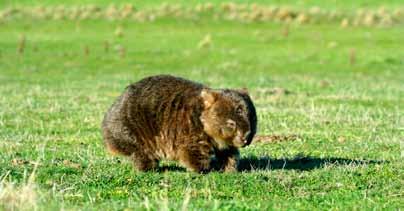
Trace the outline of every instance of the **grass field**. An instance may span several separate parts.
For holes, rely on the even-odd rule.
[[[340,27],[339,23],[290,24],[286,31],[285,24],[274,22],[243,23],[223,20],[201,19],[196,21],[165,18],[152,22],[141,23],[128,20],[81,20],[83,21],[20,19],[0,22],[0,210],[25,209],[51,210],[60,209],[72,210],[175,209],[264,210],[268,209],[311,210],[381,209],[396,210],[404,209],[404,35],[403,23],[387,27]],[[175,163],[165,162],[158,172],[135,173],[130,162],[122,157],[112,157],[104,151],[100,131],[100,124],[105,111],[128,84],[147,76],[163,73],[180,76],[205,83],[216,88],[248,88],[258,110],[258,134],[262,139],[241,150],[240,172],[236,173],[222,173],[214,172],[204,175],[187,172]],[[377,8],[382,5],[388,8],[403,7],[402,1],[386,1],[383,5],[378,1],[352,1],[342,6],[334,1],[313,1],[301,1],[298,5],[309,8],[314,5],[327,9]],[[205,48],[198,48],[198,44],[210,35],[211,39]],[[29,7],[39,3],[24,0],[17,4]],[[148,4],[136,2],[145,7],[160,5],[160,1]],[[15,3],[4,1],[0,5],[0,9]],[[188,5],[195,5],[196,1],[176,1]],[[67,1],[66,5],[77,5],[81,1]],[[42,4],[56,4],[53,0]]]

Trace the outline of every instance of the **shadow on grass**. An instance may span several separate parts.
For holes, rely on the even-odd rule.
[[[327,165],[356,165],[375,164],[388,163],[388,161],[370,160],[360,160],[341,158],[331,157],[325,158],[309,157],[299,157],[291,159],[272,159],[268,157],[260,157],[250,156],[248,157],[241,158],[239,162],[238,171],[268,170],[283,169],[307,171],[315,169],[322,168]]]
[[[315,169],[322,168],[327,165],[356,165],[377,164],[388,163],[388,161],[372,160],[358,160],[352,159],[331,157],[325,158],[320,158],[307,156],[303,157],[299,157],[291,159],[273,159],[266,156],[262,157],[250,156],[248,157],[244,157],[239,160],[238,171],[241,172],[245,172],[257,170],[262,170],[267,171],[279,169],[294,170],[309,171]],[[186,172],[186,169],[182,167],[174,165],[164,165],[155,170],[158,172],[174,171],[181,172]]]
[[[181,172],[186,172],[186,169],[182,167],[174,165],[162,165],[164,166],[160,166],[155,170],[158,172],[174,171]]]

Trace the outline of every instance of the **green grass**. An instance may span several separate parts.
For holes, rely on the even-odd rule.
[[[284,25],[267,23],[246,24],[222,21],[204,20],[197,21],[161,20],[151,23],[137,23],[129,21],[33,21],[25,19],[0,23],[0,180],[0,211],[10,205],[10,197],[20,206],[17,200],[25,194],[34,199],[34,204],[25,203],[29,208],[48,209],[87,209],[92,210],[133,208],[208,209],[232,210],[237,209],[332,209],[336,210],[357,209],[403,209],[404,199],[403,144],[404,128],[404,50],[404,29],[402,25],[388,28],[341,28],[337,25],[315,24],[291,26],[288,38],[282,35]],[[100,131],[100,123],[105,111],[128,84],[147,76],[161,73],[177,75],[205,83],[213,87],[248,88],[257,107],[259,120],[259,135],[297,135],[296,140],[272,143],[255,143],[242,150],[242,172],[230,174],[213,172],[205,175],[185,172],[174,163],[166,162],[160,172],[139,173],[134,172],[129,161],[122,157],[111,157],[104,151]],[[198,43],[207,33],[212,35],[212,48],[198,49]],[[23,54],[16,53],[21,34],[26,36],[26,46]],[[274,95],[268,91],[276,87],[287,89],[292,94]],[[117,26],[123,26],[124,37],[117,37],[113,34]],[[351,49],[355,49],[356,63],[348,63]],[[126,55],[122,58],[116,50],[120,45],[125,47]],[[104,41],[110,42],[110,51],[104,52]],[[28,179],[36,166],[33,182]],[[89,47],[89,55],[84,54],[85,45]],[[20,3],[30,5],[31,0]],[[325,7],[333,7],[330,2]]]

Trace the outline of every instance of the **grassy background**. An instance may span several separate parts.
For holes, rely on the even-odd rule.
[[[22,19],[0,23],[0,180],[0,209],[6,209],[9,203],[32,206],[41,209],[92,209],[157,208],[258,209],[280,208],[285,209],[330,209],[403,208],[404,165],[402,161],[404,126],[404,82],[403,25],[387,28],[367,27],[341,28],[337,25],[315,24],[290,26],[288,37],[282,35],[285,26],[274,23],[258,23],[246,24],[214,20],[186,21],[165,19],[150,23],[138,23],[130,21],[51,21]],[[258,110],[259,122],[259,135],[295,135],[299,138],[273,143],[256,143],[242,150],[242,172],[231,174],[213,173],[202,175],[186,172],[174,163],[165,163],[160,172],[135,173],[126,158],[109,156],[103,149],[100,131],[100,123],[105,111],[128,84],[147,76],[161,73],[169,73],[205,83],[215,88],[224,87],[235,88],[248,87]],[[313,1],[298,1],[303,8],[318,5],[324,8],[355,8],[360,6],[379,7],[381,1],[351,1],[343,5],[334,1]],[[198,50],[197,44],[208,34],[212,35],[212,47]],[[26,46],[23,54],[16,53],[21,35],[26,36]],[[270,91],[276,87],[288,90],[290,94],[274,94]],[[354,64],[349,64],[349,55],[353,49],[357,60]],[[123,37],[115,36],[114,31],[118,26],[123,28]],[[19,5],[40,5],[33,1],[18,1]],[[401,1],[382,2],[389,7],[399,5]],[[18,203],[25,194],[33,203]],[[127,53],[121,58],[118,49],[123,46]],[[144,3],[133,1],[145,7],[162,2]],[[110,43],[109,52],[103,50],[106,40]],[[192,6],[197,1],[178,1]],[[2,1],[1,7],[16,3]],[[77,5],[80,1],[69,1],[65,4]],[[33,180],[28,178],[37,166]],[[52,1],[45,1],[40,4],[57,4]]]
[[[290,0],[236,0],[232,1],[212,0],[210,2],[214,4],[220,4],[223,2],[230,2],[246,4],[250,4],[255,3],[262,4],[285,5],[298,8],[309,8],[314,6],[318,6],[322,8],[333,10],[337,9],[352,10],[359,8],[357,7],[372,8],[376,8],[382,6],[389,8],[394,8],[398,6],[403,6],[402,0],[386,0],[382,1],[374,0],[343,1],[333,0],[296,0],[298,1]],[[110,5],[112,1],[104,0],[100,0],[96,1],[92,0],[67,0],[62,2],[51,0],[20,0],[16,1],[12,0],[1,0],[0,6],[6,6],[15,5],[25,6],[48,5],[70,5],[93,4],[104,6]],[[176,0],[164,1],[160,0],[150,1],[134,0],[130,1],[126,0],[116,0],[112,2],[117,5],[121,4],[130,3],[134,4],[136,7],[141,8],[158,6],[164,2],[172,4],[179,4],[189,6],[205,3],[197,0]]]

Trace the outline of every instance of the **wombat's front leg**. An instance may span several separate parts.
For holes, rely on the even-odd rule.
[[[220,170],[227,172],[236,172],[237,170],[237,166],[239,158],[239,152],[237,148],[228,148],[228,149],[216,151],[216,156],[217,166],[219,169]]]
[[[211,170],[211,165],[210,167],[211,161],[211,149],[208,147],[203,146],[199,145],[189,145],[179,150],[178,157],[179,157],[179,161],[189,170],[200,173],[205,173]]]

